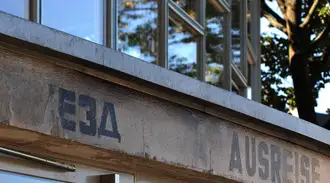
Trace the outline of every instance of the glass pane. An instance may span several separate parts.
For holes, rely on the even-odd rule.
[[[118,49],[123,52],[127,54],[141,59],[147,62],[155,63],[157,56],[157,49],[158,45],[157,40],[157,19],[158,15],[157,10],[157,0],[118,0],[118,30],[119,34],[118,39]]]
[[[42,15],[41,19],[43,24],[48,26],[68,33],[88,40],[94,42],[101,44],[103,43],[103,7],[102,0],[42,0]]]
[[[168,51],[168,55],[169,69],[173,70],[175,71],[189,76],[195,78],[197,77],[196,66],[197,68],[197,36],[188,31],[189,30],[180,23],[180,22],[170,18],[169,23]]]
[[[197,8],[197,4],[198,0],[172,0],[181,8],[192,18],[196,20],[197,14],[196,16]]]
[[[206,25],[205,29],[206,37],[206,60],[207,68],[205,76],[206,83],[207,82],[217,86],[221,87],[222,81],[222,75],[224,68],[224,31],[223,27],[224,23],[224,17],[223,13],[217,11],[212,4],[208,3],[206,5]]]
[[[18,174],[7,172],[0,171],[0,176],[1,182],[10,183],[24,182],[25,183],[65,183],[63,182],[57,181],[45,179],[29,176]]]
[[[3,11],[10,14],[21,17],[22,18],[28,18],[28,0],[0,0],[0,11]]]
[[[234,63],[239,67],[240,67],[240,28],[240,0],[232,0],[232,58]]]

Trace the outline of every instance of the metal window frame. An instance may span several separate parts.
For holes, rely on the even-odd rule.
[[[248,40],[247,44],[248,48],[248,64],[253,65],[257,64],[256,63],[257,58],[256,53],[252,45],[251,40]]]
[[[206,36],[204,30],[205,30],[206,12],[206,1],[204,0],[199,0],[198,3],[197,16],[197,20],[203,28],[203,35],[198,38],[197,45],[197,78],[202,81],[205,81],[206,65],[206,48],[205,50],[206,44]]]
[[[240,10],[241,8],[240,15],[240,56],[241,57],[240,64],[240,69],[244,77],[247,78],[248,74],[248,68],[247,64],[248,58],[248,54],[247,50],[248,46],[248,28],[247,23],[248,25],[247,18],[247,0],[242,0],[244,1],[240,1]]]
[[[158,52],[157,65],[168,69],[168,21],[170,17],[170,11],[175,13],[181,20],[200,36],[197,42],[197,78],[200,80],[205,81],[206,64],[206,49],[205,51],[206,38],[204,34],[206,1],[199,1],[199,7],[197,10],[197,20],[192,19],[184,10],[171,0],[158,0],[158,26]],[[230,7],[231,1],[227,2],[226,0],[207,0],[219,10],[219,12],[225,13],[225,28],[224,33],[225,37],[224,48],[225,53],[224,74],[224,89],[231,90],[232,71],[231,54],[227,54],[231,52],[231,16]],[[117,35],[118,37],[117,28],[117,23],[118,13],[117,6],[118,0],[104,0],[105,7],[104,10],[105,17],[104,18],[104,45],[117,50]]]
[[[135,179],[135,175],[133,174],[121,173],[107,170],[89,165],[87,165],[76,162],[60,160],[66,163],[57,163],[60,161],[58,159],[52,156],[47,157],[47,159],[36,156],[19,151],[2,147],[0,149],[0,173],[9,173],[13,176],[21,176],[21,175],[32,178],[40,179],[44,179],[50,181],[55,181],[71,183],[77,182],[86,183],[102,183],[108,181],[116,183],[116,177],[119,182],[133,183]],[[51,162],[48,158],[52,158]],[[94,177],[91,179],[87,177]],[[42,165],[44,164],[48,166]]]
[[[252,47],[256,56],[255,59],[255,64],[251,65],[251,78],[250,83],[251,81],[252,96],[252,100],[253,100],[260,103],[261,101],[261,78],[260,57],[261,53],[260,38],[260,8],[261,8],[259,0],[252,0],[251,3],[251,49]]]
[[[158,55],[157,61],[157,65],[162,66],[160,67],[168,68],[168,33],[169,11],[168,0],[158,0],[158,50],[157,57]]]
[[[225,0],[208,0],[210,3],[214,5],[217,10],[218,8],[218,11],[223,12],[230,12],[230,3]]]
[[[196,32],[200,36],[197,42],[197,79],[202,80],[200,81],[205,81],[205,74],[207,70],[206,65],[206,52],[205,48],[206,44],[205,25],[206,9],[206,0],[198,1],[199,5],[197,11],[197,20],[192,19],[185,11],[174,2],[172,0],[168,0],[168,6],[171,11],[176,15],[186,24]],[[226,38],[225,43],[224,41],[225,47],[225,52],[224,75],[224,88],[231,91],[231,66],[230,62],[231,58],[231,54],[226,54],[226,52],[230,52],[231,48],[231,37],[227,35],[231,32],[231,27],[230,4],[223,0],[209,0],[207,1],[216,6],[214,7],[220,12],[225,13],[225,29],[224,34]],[[160,7],[163,8],[165,7]]]
[[[224,34],[224,62],[223,64],[224,68],[223,73],[222,88],[231,91],[233,86],[232,81],[232,76],[231,61],[232,57],[231,52],[231,21],[231,16],[230,7],[231,1],[229,0],[228,2],[223,0],[208,0],[208,2],[214,6],[219,13],[221,13],[220,12],[224,14],[224,26],[223,24],[224,30],[223,28]],[[203,60],[201,62],[199,67],[203,69],[202,71],[204,75],[201,77],[203,77],[203,81],[205,81],[205,73],[207,72],[206,61],[206,49],[205,51],[206,43],[206,35],[203,35],[203,38],[205,41],[200,52],[204,54]],[[200,5],[204,14],[203,26],[205,27],[205,21],[206,11],[205,13],[206,7],[206,2],[204,6]]]
[[[42,12],[41,5],[41,0],[29,0],[28,3],[28,20],[41,24],[41,10]]]
[[[231,0],[207,0],[212,4],[221,12],[224,13],[224,34],[225,38],[224,45],[225,58],[224,67],[224,78],[223,89],[232,90],[232,78],[239,78],[243,75],[245,80],[239,79],[242,81],[235,83],[245,83],[246,78],[248,75],[248,61],[254,65],[254,61],[256,62],[256,66],[252,67],[251,71],[252,78],[256,78],[261,69],[258,70],[258,63],[260,63],[256,55],[258,55],[260,51],[254,47],[258,46],[257,39],[255,25],[259,21],[255,21],[257,14],[257,9],[256,4],[261,4],[256,1],[252,1],[253,14],[253,18],[251,22],[251,27],[254,28],[251,44],[247,37],[248,30],[247,29],[247,1],[241,1],[241,9],[240,14],[241,20],[240,24],[241,28],[241,70],[233,69],[231,50],[232,43],[231,36]],[[173,12],[186,24],[196,32],[200,37],[197,42],[197,78],[200,80],[205,81],[206,64],[206,49],[205,51],[206,38],[204,34],[205,24],[205,15],[206,1],[198,1],[199,7],[197,10],[197,20],[192,19],[184,10],[171,0],[158,0],[158,23],[159,27],[158,34],[158,52],[157,65],[168,69],[168,29],[169,11]],[[103,0],[103,45],[110,48],[117,50],[118,22],[118,0]],[[37,23],[41,23],[41,0],[29,0],[28,15],[29,20]],[[261,87],[261,84],[252,80],[252,89],[256,90]],[[253,98],[259,102],[258,96],[252,94]]]
[[[110,11],[111,17],[112,22],[111,23],[109,28],[108,29],[111,35],[110,41],[112,46],[109,47],[116,50],[118,50],[118,16],[118,0],[105,0],[107,1],[111,1],[111,5],[107,11]]]
[[[183,22],[191,28],[199,35],[204,35],[204,28],[201,24],[201,23],[197,21],[192,18],[180,7],[172,0],[168,0],[168,4],[170,12],[176,13],[174,14],[179,17]],[[199,10],[200,12],[201,7],[198,8],[197,12],[197,14]],[[196,18],[199,19],[199,17]],[[202,2],[201,4],[203,4]]]
[[[232,91],[233,84],[232,81],[232,67],[231,69],[232,61],[232,19],[232,15],[231,11],[229,11],[225,13],[224,18],[224,35],[225,39],[224,44],[224,55],[225,59],[224,60],[224,79],[223,88],[229,91]],[[231,7],[231,0],[228,0],[228,6]]]
[[[103,45],[110,48],[115,49],[117,49],[117,0],[103,0],[103,25],[102,23],[103,29]]]
[[[239,69],[236,64],[232,63],[234,64],[231,64],[232,74],[233,72],[232,80],[238,85],[241,90],[240,89],[240,93],[245,91],[244,90],[248,87],[248,82],[246,78]]]
[[[249,75],[248,62],[250,54],[248,52],[249,47],[248,44],[248,37],[247,14],[247,9],[248,7],[247,0],[241,0],[243,1],[239,1],[240,15],[239,13],[240,21],[240,25],[239,23],[240,29],[240,68],[238,68],[234,62],[230,61],[230,66],[232,71],[231,76],[237,85],[239,86],[240,90],[239,92],[241,96],[247,97],[247,90],[248,84],[247,79]],[[231,0],[230,2],[230,7],[231,5]],[[230,37],[232,36],[230,33]]]

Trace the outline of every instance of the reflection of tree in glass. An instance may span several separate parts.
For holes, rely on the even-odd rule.
[[[206,41],[206,65],[207,63],[206,72],[206,78],[205,78],[207,82],[221,87],[221,74],[223,70],[223,64],[224,56],[223,43],[224,39],[223,28],[223,14],[215,9],[213,5],[207,2],[206,11],[206,25],[205,29]],[[174,20],[169,22],[169,46],[175,45],[179,49],[183,52],[186,50],[183,46],[187,46],[192,43],[196,43],[198,36],[192,34],[187,31],[182,25],[177,23],[174,18]],[[197,58],[186,57],[184,53],[176,54],[169,54],[169,68],[175,71],[195,78],[197,75],[197,65],[195,61],[191,61]],[[195,46],[195,53],[197,50]],[[174,44],[178,44],[177,46]]]
[[[196,63],[197,43],[196,45],[197,40],[197,36],[190,33],[187,29],[187,27],[183,26],[180,22],[170,17],[168,32],[168,41],[169,51],[168,55],[169,69],[173,70],[180,73],[187,75],[194,78],[197,76],[196,67]],[[193,52],[193,55],[188,54]]]
[[[119,28],[119,41],[118,39],[119,50],[128,54],[139,58],[148,62],[156,63],[157,53],[157,0],[119,0],[118,22]]]
[[[224,52],[223,48],[224,44],[224,39],[223,28],[222,26],[224,22],[223,15],[223,14],[216,10],[212,4],[208,3],[207,2],[206,11],[206,25],[205,29],[206,41],[206,54],[207,52],[206,59],[207,68],[206,75],[206,81],[212,84],[217,86],[221,86],[222,75],[224,58]]]
[[[119,49],[126,53],[150,62],[155,62],[157,57],[157,46],[156,42],[157,34],[157,0],[120,0],[119,7],[119,45]],[[197,77],[197,41],[199,36],[189,31],[191,30],[178,18],[170,14],[168,33],[168,44],[169,48],[168,57],[169,69],[186,75],[195,78]],[[223,24],[223,14],[215,9],[211,4],[207,3],[206,16],[206,25],[205,29],[206,41],[206,62],[207,66],[206,77],[206,81],[217,86],[221,86],[221,80],[223,68],[224,52],[223,47],[224,43]],[[184,9],[191,9],[192,5],[182,3],[180,7]],[[137,54],[133,52],[139,52],[140,55]]]

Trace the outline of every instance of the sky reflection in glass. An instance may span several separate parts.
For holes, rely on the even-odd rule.
[[[0,171],[0,178],[1,182],[6,183],[65,183],[63,182],[39,178],[25,175],[12,173],[8,172]]]
[[[21,17],[22,18],[27,18],[28,16],[28,0],[0,0],[0,11],[3,11],[10,14]]]
[[[42,24],[68,33],[88,40],[96,43],[103,44],[103,5],[102,0],[42,0],[42,13],[41,18]]]

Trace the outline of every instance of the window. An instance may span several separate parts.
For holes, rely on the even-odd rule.
[[[115,172],[106,170],[71,162],[65,161],[58,161],[52,158],[48,159],[44,159],[43,157],[37,157],[30,153],[26,158],[23,152],[18,154],[12,152],[14,151],[12,150],[8,153],[2,149],[0,155],[0,178],[1,182],[10,183],[22,182],[27,183],[107,183],[111,182],[116,183],[134,183],[134,175],[130,174]],[[74,171],[69,171],[50,162],[60,162],[66,165],[74,165]],[[4,152],[5,154],[1,153]]]
[[[206,68],[207,66],[205,77],[206,82],[207,82],[220,87],[222,86],[223,79],[224,63],[225,59],[224,52],[224,14],[216,9],[211,3],[207,2],[206,7],[206,21],[205,25],[206,25],[205,29],[206,39]]]
[[[101,0],[42,0],[41,6],[42,8],[41,19],[41,23],[45,25],[74,35],[96,43],[103,44],[103,8],[103,1]]]
[[[168,61],[169,69],[191,77],[196,79],[198,74],[197,69],[197,64],[203,60],[198,60],[198,53],[200,50],[198,49],[200,42],[198,41],[202,38],[203,32],[203,28],[196,20],[198,19],[197,14],[197,9],[198,1],[174,0],[175,1],[169,0],[169,14],[168,37]]]
[[[123,52],[127,54],[141,59],[147,62],[156,63],[157,55],[157,29],[158,7],[157,0],[118,0],[118,49]]]
[[[104,0],[38,0],[34,1],[26,0],[0,0],[1,5],[0,10],[41,23],[48,26],[88,40],[120,51],[149,63],[154,63],[177,72],[230,90],[234,88],[233,81],[237,90],[244,90],[248,86],[247,79],[249,75],[248,63],[254,65],[259,53],[257,39],[253,40],[251,35],[258,25],[256,11],[260,5],[255,0],[230,0],[209,0]]]
[[[28,18],[28,7],[29,3],[28,0],[0,0],[0,11],[3,11],[7,13],[12,14],[16,16],[18,16],[22,18]]]
[[[197,35],[192,33],[178,20],[170,18],[169,22],[168,39],[168,55],[169,69],[173,70],[180,73],[187,75],[196,79],[197,75],[196,69],[197,67]]]

